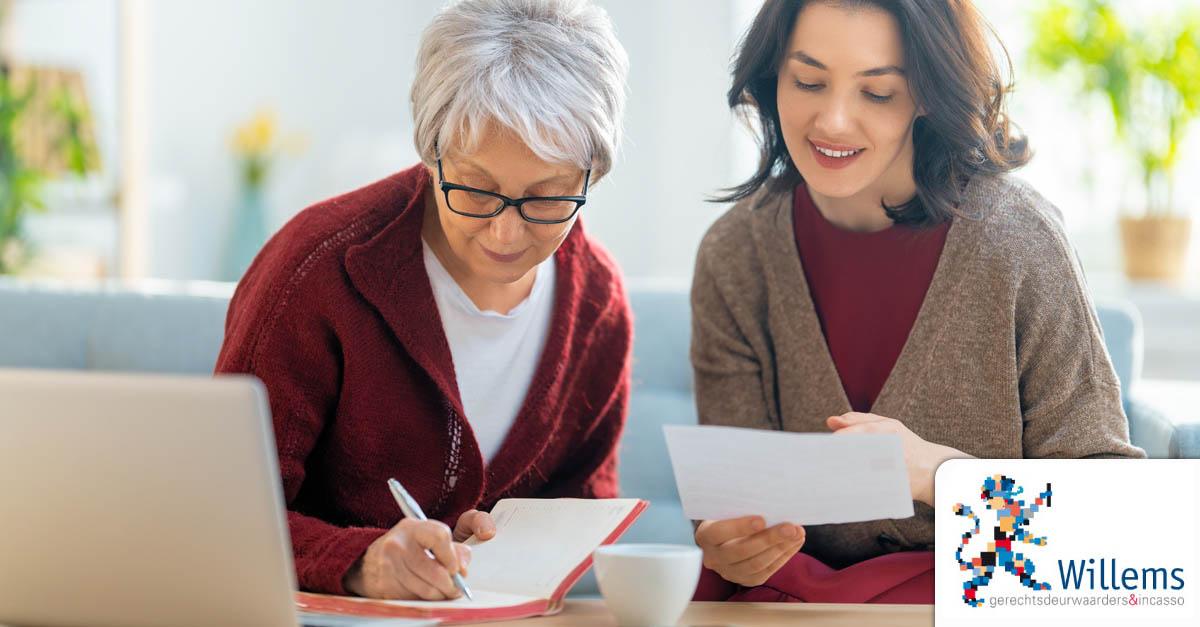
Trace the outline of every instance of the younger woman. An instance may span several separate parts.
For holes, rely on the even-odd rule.
[[[1025,140],[1014,135],[1003,112],[1005,88],[989,50],[984,23],[968,0],[767,0],[737,53],[728,103],[758,117],[762,152],[758,172],[724,199],[738,203],[712,226],[701,244],[694,275],[692,360],[701,423],[807,432],[894,433],[902,438],[916,513],[912,518],[804,527],[784,523],[765,530],[760,517],[700,522],[695,533],[708,569],[697,597],[710,599],[933,603],[933,476],[940,462],[953,457],[1141,457],[1144,453],[1130,444],[1117,384],[1077,259],[1065,235],[1059,211],[1026,184],[1005,174],[1030,159]]]

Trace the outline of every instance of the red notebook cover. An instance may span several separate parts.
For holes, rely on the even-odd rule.
[[[592,565],[591,551],[598,546],[615,543],[650,504],[645,500],[629,499],[634,502],[630,510],[599,544],[591,547],[586,556],[557,586],[548,598],[531,598],[510,604],[475,607],[465,604],[453,605],[449,603],[433,607],[427,606],[437,604],[400,602],[299,592],[295,593],[297,606],[302,611],[373,617],[437,618],[444,624],[454,624],[513,619],[558,613],[562,608],[562,600],[570,589]],[[591,501],[570,499],[557,499],[553,501],[580,501],[597,503],[624,499],[603,499]],[[471,587],[479,601],[489,592]],[[498,536],[505,531],[502,521],[497,521]],[[505,501],[501,501],[493,511],[500,510]],[[502,593],[495,593],[502,596],[512,596]]]

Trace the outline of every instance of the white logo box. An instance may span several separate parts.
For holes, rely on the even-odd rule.
[[[937,471],[935,483],[936,567],[935,620],[938,625],[1015,626],[1083,624],[1092,625],[1200,625],[1200,528],[1196,512],[1200,511],[1200,460],[994,460],[968,459],[947,461]],[[1011,541],[1013,564],[1033,565],[1032,580],[1050,585],[1049,591],[1023,586],[1019,576],[1005,570],[998,546],[992,578],[974,594],[981,602],[975,608],[963,600],[964,584],[975,575],[975,557],[984,565],[998,525],[1003,537],[1013,537],[1021,527],[1033,538],[1046,538],[1045,545]],[[1010,500],[1024,505],[1028,523],[1020,525],[1021,511],[989,509],[980,495],[986,478],[1000,476],[1012,479],[1023,491]],[[964,533],[975,530],[972,518],[955,514],[955,504],[967,505],[979,519],[979,533],[969,539],[961,557],[972,566],[963,571],[956,554]],[[1029,508],[1050,483],[1050,504]],[[993,498],[1011,495],[992,493]]]

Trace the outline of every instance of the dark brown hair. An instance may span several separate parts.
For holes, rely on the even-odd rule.
[[[757,172],[745,183],[723,190],[729,193],[713,200],[724,203],[745,198],[767,183],[773,189],[791,189],[802,180],[784,144],[777,103],[777,81],[791,35],[801,9],[810,2],[824,2],[847,7],[872,6],[889,12],[897,21],[903,42],[906,77],[915,102],[924,112],[913,123],[914,154],[913,175],[918,192],[912,200],[897,207],[883,207],[894,223],[924,226],[945,222],[953,215],[964,182],[975,174],[994,175],[1025,165],[1031,156],[1026,137],[1016,136],[1004,111],[1004,98],[1013,86],[1003,80],[988,44],[988,35],[996,36],[968,0],[767,0],[743,37],[732,68],[732,85],[727,95],[730,107],[741,114],[758,131],[761,154]],[[1009,77],[1012,65],[1005,50]]]

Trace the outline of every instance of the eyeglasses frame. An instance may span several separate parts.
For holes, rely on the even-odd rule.
[[[536,196],[513,199],[503,195],[471,187],[447,182],[444,177],[440,153],[437,157],[439,184],[445,198],[447,207],[454,213],[468,217],[485,219],[497,216],[509,206],[514,206],[523,220],[536,224],[560,224],[570,221],[586,202],[586,195],[590,179],[591,167],[585,171],[585,180],[582,195],[574,196]],[[497,210],[489,214],[477,214],[460,211],[453,208],[450,203],[449,192],[455,190],[459,190],[488,196],[504,202]],[[577,203],[575,208],[567,218],[556,220],[543,220],[530,218],[523,212],[522,205],[532,201],[571,201]]]

